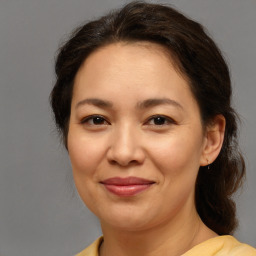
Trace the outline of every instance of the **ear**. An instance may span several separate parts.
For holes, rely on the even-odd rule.
[[[215,161],[215,160],[219,154],[223,144],[224,138],[225,129],[226,121],[223,115],[216,115],[209,125],[206,127],[205,136],[205,141],[201,158],[200,163],[201,166],[205,166],[210,164]]]

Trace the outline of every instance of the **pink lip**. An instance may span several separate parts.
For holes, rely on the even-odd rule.
[[[114,177],[114,178],[107,179],[101,182],[109,192],[119,196],[133,196],[147,189],[156,182],[153,181],[144,179],[143,178],[133,177],[122,178],[118,177]]]

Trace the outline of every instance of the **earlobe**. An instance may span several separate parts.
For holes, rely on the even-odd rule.
[[[216,116],[215,116],[211,123],[207,126],[205,134],[205,142],[203,150],[200,164],[201,166],[205,166],[210,164],[213,163],[219,154],[221,150],[224,139],[226,121],[223,115],[218,115]]]

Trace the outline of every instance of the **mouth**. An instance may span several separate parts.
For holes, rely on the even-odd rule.
[[[151,180],[147,180],[142,178],[134,177],[128,177],[124,178],[118,177],[112,177],[114,178],[107,179],[100,182],[102,184],[103,184],[108,191],[118,196],[125,197],[134,196],[150,188],[155,182]]]

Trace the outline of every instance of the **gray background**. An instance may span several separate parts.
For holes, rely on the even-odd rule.
[[[86,20],[97,17],[111,8],[120,7],[126,1],[108,0],[0,0],[0,160],[1,164],[0,181],[0,256],[18,256],[70,256],[81,250],[94,240],[100,233],[100,228],[96,219],[83,205],[76,193],[73,183],[70,165],[67,154],[60,144],[51,118],[50,109],[48,105],[48,97],[54,81],[53,63],[56,50],[59,44],[68,34],[72,29]],[[205,25],[218,43],[231,67],[234,90],[234,105],[238,110],[242,118],[241,137],[240,135],[241,146],[246,155],[247,167],[247,181],[242,192],[237,197],[240,226],[235,235],[241,240],[256,247],[256,185],[256,100],[256,0],[172,0],[164,2],[174,4],[177,8]]]

